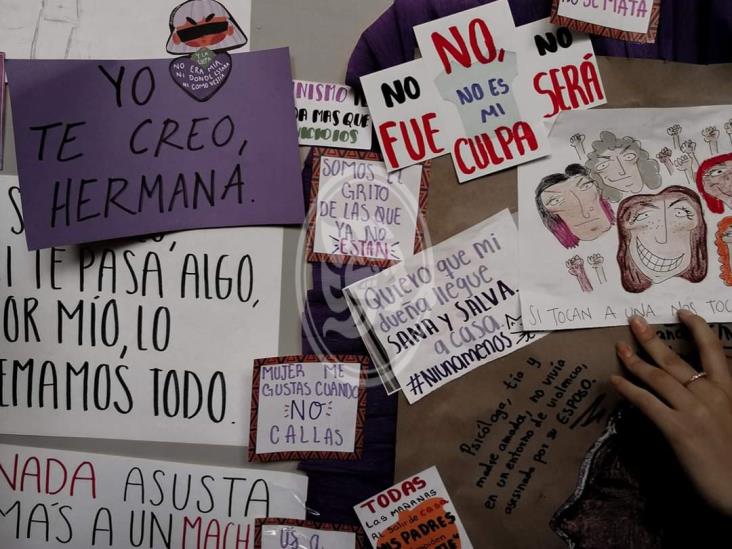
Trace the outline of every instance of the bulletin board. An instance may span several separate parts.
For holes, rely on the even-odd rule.
[[[538,546],[561,549],[567,540],[558,533],[559,509],[570,508],[588,476],[588,450],[599,437],[607,437],[606,422],[615,412],[620,401],[608,383],[609,375],[621,372],[613,345],[628,332],[622,327],[557,332],[448,384],[413,405],[399,395],[396,432],[392,432],[396,398],[388,398],[380,385],[359,369],[354,377],[361,390],[354,412],[357,433],[352,452],[270,452],[270,457],[253,459],[254,448],[245,449],[246,441],[256,440],[256,422],[252,432],[241,432],[241,445],[223,442],[207,431],[203,443],[175,444],[175,433],[156,432],[142,441],[127,432],[118,439],[42,436],[0,435],[0,443],[124,457],[106,464],[111,474],[133,463],[126,458],[187,462],[212,468],[216,480],[234,474],[228,468],[262,468],[262,483],[270,472],[308,472],[311,484],[323,487],[319,493],[309,494],[300,476],[286,477],[281,486],[271,481],[282,500],[276,508],[300,518],[271,522],[270,534],[296,525],[311,529],[321,501],[325,506],[369,490],[369,481],[386,484],[394,461],[394,480],[416,478],[436,466],[460,521],[455,528],[468,531],[473,548],[500,549]],[[276,243],[281,246],[282,280],[269,290],[279,293],[277,356],[258,358],[255,389],[259,392],[259,367],[302,362],[322,365],[310,353],[344,353],[342,362],[369,363],[351,353],[368,354],[351,321],[341,287],[379,271],[368,262],[346,275],[326,265],[315,265],[311,274],[302,274],[304,228],[285,228]],[[350,54],[360,35],[392,2],[344,0],[280,1],[252,0],[251,49],[256,50],[289,46],[294,78],[342,83]],[[608,103],[600,108],[637,107],[670,107],[732,104],[732,65],[699,66],[650,60],[597,57]],[[461,185],[449,155],[432,159],[420,182],[419,207],[426,208],[426,233],[432,247],[506,209],[513,215],[518,211],[517,171],[514,167]],[[543,387],[570,372],[583,382],[582,406],[565,402],[571,395],[558,388],[550,406],[563,411],[546,413]],[[334,348],[307,348],[309,322],[326,324],[334,310],[346,317],[324,343]],[[501,424],[535,426],[527,440],[501,440],[492,427]],[[359,547],[369,545],[349,527],[331,524],[331,540],[350,539]],[[7,126],[4,174],[17,174],[13,137]],[[488,486],[486,480],[504,459],[512,462],[500,490]],[[305,198],[309,196],[312,158],[300,147]],[[689,341],[667,326],[675,349],[686,354]],[[351,507],[335,517],[345,523],[355,523]],[[732,343],[732,330],[720,325],[718,333]],[[318,311],[312,316],[301,310],[303,300]],[[347,490],[339,489],[340,479],[352,477]],[[225,492],[217,486],[213,499],[225,500]],[[293,276],[312,284],[312,289],[302,289],[302,280],[292,281]],[[422,248],[422,227],[417,229],[419,244],[414,251]],[[323,290],[329,287],[339,286],[332,296]],[[378,155],[369,152],[368,160],[379,161]],[[256,417],[257,393],[251,413]],[[231,421],[227,433],[238,430]],[[302,505],[307,494],[310,507]],[[68,460],[81,459],[69,453]]]
[[[263,49],[289,46],[294,78],[336,82],[342,81],[349,54],[357,36],[390,4],[386,1],[364,3],[350,2],[347,9],[345,3],[326,0],[306,5],[300,2],[267,2],[255,0],[252,4],[252,33],[250,45],[256,49]],[[156,442],[138,442],[84,438],[36,437],[13,435],[0,435],[0,443],[18,444],[162,459],[177,459],[189,462],[217,465],[242,465],[247,463],[246,454],[239,446],[210,446],[203,444],[183,444]],[[300,353],[301,328],[294,283],[283,277],[281,289],[281,298],[279,350],[281,355]],[[295,228],[285,228],[282,259],[285,263],[283,273],[296,273],[295,260],[300,230]],[[9,105],[6,123],[6,161],[3,173],[10,174],[17,173],[14,145],[10,123],[12,119],[12,105]],[[266,468],[294,470],[296,465],[293,461],[276,464],[262,464]],[[37,22],[28,20],[27,25],[32,26]]]
[[[458,380],[416,404],[410,405],[400,397],[398,420],[396,478],[403,478],[436,462],[468,530],[486,534],[470,537],[474,546],[490,549],[537,546],[561,549],[566,543],[549,527],[552,516],[569,498],[580,481],[582,465],[588,450],[603,431],[605,422],[618,403],[616,393],[608,384],[609,375],[620,372],[614,345],[628,335],[626,328],[600,328],[580,331],[556,332],[530,346]],[[607,107],[664,107],[727,104],[732,100],[732,92],[722,84],[732,78],[732,65],[701,66],[650,60],[610,58],[600,58],[600,66],[608,99]],[[516,211],[516,170],[509,170],[481,179],[470,185],[458,185],[449,161],[443,158],[433,161],[434,182],[431,188],[428,215],[430,234],[437,243],[504,208]],[[535,430],[544,436],[554,428],[560,433],[555,439],[531,440],[514,471],[510,486],[521,485],[521,472],[535,468],[535,477],[526,483],[526,491],[512,494],[512,489],[500,490],[480,480],[489,470],[491,453],[503,460],[517,445],[499,450],[499,435],[481,435],[484,425],[501,418],[498,404],[515,397],[514,415],[505,419],[510,423],[527,410],[535,414],[555,410],[548,423]],[[577,414],[587,414],[578,425],[575,418],[561,416],[561,408],[545,408],[528,399],[533,390],[546,388],[547,375],[560,364],[568,370],[579,364],[588,364],[599,381]],[[445,434],[441,444],[436,444],[433,436],[425,436],[424,424]],[[492,495],[500,497],[500,508],[492,509],[486,504]],[[732,332],[720,327],[719,334],[728,346]],[[676,340],[668,342],[683,351],[688,342]],[[551,452],[561,453],[562,459],[551,461]],[[505,510],[513,499],[518,511]],[[671,326],[666,326],[667,333],[680,334]],[[560,396],[560,401],[570,398],[568,394]]]

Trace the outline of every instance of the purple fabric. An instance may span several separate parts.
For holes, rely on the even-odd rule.
[[[369,388],[367,418],[365,426],[366,445],[363,459],[358,462],[302,462],[299,467],[309,474],[308,515],[312,520],[357,523],[351,506],[393,484],[396,424],[396,399],[385,396],[381,385]],[[687,0],[662,0],[661,19],[657,43],[649,45],[628,44],[615,40],[592,37],[597,55],[655,58],[694,63],[732,62],[732,0],[706,0],[702,2]],[[360,37],[348,64],[346,83],[360,90],[360,76],[414,59],[416,43],[412,26],[486,3],[481,0],[395,0],[394,5],[385,11]],[[335,353],[366,353],[362,343],[347,327],[351,320],[339,289],[355,280],[369,274],[368,268],[357,270],[314,264],[313,269],[313,289],[309,293],[303,325],[303,353],[326,348]],[[550,0],[509,0],[516,24],[520,25],[549,16]],[[311,171],[311,155],[303,171],[303,181],[308,197]]]
[[[309,480],[307,504],[308,520],[359,525],[353,506],[393,484],[396,430],[397,398],[386,394],[378,379],[370,379],[368,384],[366,417],[364,427],[364,451],[361,459],[354,461],[301,461],[298,468],[307,473]],[[368,355],[367,351],[358,335],[342,293],[342,288],[359,279],[379,271],[367,266],[343,268],[316,262],[312,267],[313,288],[308,293],[302,320],[302,353],[307,354],[345,354]],[[305,198],[310,196],[311,165],[312,154],[305,163],[302,175]]]
[[[656,43],[646,45],[632,44],[617,40],[593,36],[594,51],[599,55],[662,59],[690,63],[716,63],[732,61],[732,1],[728,0],[662,0],[659,29]],[[411,27],[442,17],[487,3],[485,0],[395,0],[394,5],[384,12],[375,23],[365,30],[355,48],[348,66],[346,83],[354,87],[360,88],[359,80],[361,76],[414,59],[416,40]],[[549,16],[551,4],[550,0],[509,0],[517,26]]]

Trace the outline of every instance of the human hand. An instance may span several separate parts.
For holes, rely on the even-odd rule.
[[[720,341],[703,319],[689,311],[681,310],[678,317],[690,330],[697,345],[703,369],[702,376],[667,346],[641,317],[631,317],[630,324],[633,335],[658,366],[652,365],[642,360],[625,341],[617,344],[618,355],[628,370],[651,390],[646,389],[620,376],[612,376],[611,380],[619,393],[644,413],[664,434],[690,478],[701,494],[709,503],[728,515],[732,515],[732,468],[729,464],[732,453],[732,376]]]

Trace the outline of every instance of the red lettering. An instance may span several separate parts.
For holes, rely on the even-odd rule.
[[[96,499],[96,480],[94,467],[90,462],[84,461],[77,467],[72,476],[70,488],[70,495],[73,497],[77,481],[90,481],[91,495],[92,499]],[[86,466],[89,470],[89,476],[81,476],[81,469]]]
[[[471,66],[470,54],[464,40],[456,26],[453,26],[448,29],[457,43],[457,45],[452,44],[449,40],[437,32],[432,33],[431,38],[435,49],[443,65],[446,74],[451,74],[452,70],[452,66],[447,56],[448,53],[461,65],[466,68]]]
[[[428,113],[423,116],[423,120],[426,133],[428,146],[431,152],[437,154],[444,152],[444,148],[439,148],[436,143],[434,137],[439,131],[438,129],[434,129],[431,125],[431,121],[435,119],[437,115],[433,112],[434,113]]]
[[[3,475],[11,489],[11,490],[15,491],[16,487],[19,457],[17,452],[14,457],[12,480],[1,463],[0,466],[0,471]]]
[[[217,519],[213,519],[208,522],[204,539],[204,549],[208,549],[208,544],[210,539],[214,540],[213,549],[218,549],[220,540],[220,525]]]
[[[398,163],[393,146],[397,139],[389,134],[390,129],[396,126],[396,122],[392,121],[383,123],[379,127],[379,133],[383,151],[391,167],[398,167]]]
[[[538,149],[538,141],[532,127],[529,123],[522,121],[518,121],[512,126],[512,131],[519,155],[523,156],[526,151],[525,145],[528,147],[529,151],[534,151]]]
[[[483,170],[492,165],[497,166],[508,160],[512,160],[516,155],[520,157],[526,154],[527,150],[532,151],[538,149],[538,141],[531,125],[520,120],[511,127],[504,126],[496,128],[494,136],[484,133],[472,138],[460,138],[455,141],[453,148],[453,155],[460,172],[467,175],[473,174],[477,169]],[[469,165],[465,158],[472,159],[473,163]]]
[[[586,87],[590,102],[593,102],[592,93],[593,87],[598,100],[604,99],[604,96],[598,73],[597,73],[595,65],[590,60],[593,54],[589,53],[582,57],[585,61],[580,65],[580,72],[585,87]]]
[[[39,460],[35,457],[31,457],[25,462],[21,476],[21,480],[20,491],[24,491],[25,485],[26,476],[36,479],[37,493],[41,493],[40,466]],[[30,464],[35,464],[35,472],[28,472],[28,468]]]
[[[413,147],[412,139],[410,138],[409,133],[405,130],[404,123],[400,121],[400,127],[402,131],[402,135],[407,152],[412,161],[417,162],[425,157],[425,146],[423,136],[417,119],[412,118],[409,122],[413,133],[416,147]]]
[[[513,160],[513,155],[510,148],[510,144],[514,141],[512,131],[510,128],[505,127],[498,127],[495,131],[497,139],[503,153],[504,157],[501,161],[506,160]]]
[[[471,149],[471,151],[475,159],[475,151],[473,150],[473,140],[466,138],[460,138],[455,141],[453,151],[453,155],[460,171],[465,174],[471,174],[475,171],[475,167],[471,167],[467,165],[463,159],[463,155],[460,148],[464,145],[468,145]]]
[[[196,543],[195,548],[198,549],[200,546],[201,524],[201,517],[197,517],[195,521],[191,522],[189,517],[185,515],[183,522],[182,549],[186,549],[187,533],[189,528],[195,529],[195,536]]]
[[[237,543],[234,549],[240,549],[241,546],[244,549],[248,549],[250,540],[250,525],[246,525],[246,530],[244,539],[241,536],[241,525],[237,525]],[[241,542],[244,545],[240,545]]]
[[[473,52],[477,59],[483,64],[487,64],[493,62],[497,56],[497,52],[493,38],[487,24],[484,20],[478,18],[471,21],[469,25],[470,41]],[[485,54],[481,51],[476,28],[478,28],[482,37],[482,41],[486,51]]]
[[[436,118],[436,113],[427,113],[418,118],[412,118],[407,121],[398,122],[399,137],[391,135],[388,131],[397,126],[395,121],[385,122],[379,126],[379,131],[383,152],[390,166],[394,168],[400,167],[394,144],[400,141],[404,144],[407,153],[413,162],[418,162],[425,159],[429,153],[440,154],[445,150],[437,146],[435,136],[440,130],[432,127],[431,121]]]
[[[541,87],[541,80],[549,74],[545,72],[538,72],[533,79],[533,85],[536,92],[542,95],[548,95],[552,104],[553,109],[551,112],[544,114],[544,118],[550,118],[556,115],[561,109],[561,97],[557,97],[552,88],[545,89]]]
[[[574,109],[592,104],[596,101],[604,99],[604,95],[596,69],[595,65],[589,60],[593,54],[587,54],[582,58],[586,60],[578,67],[574,65],[566,65],[559,68],[553,68],[546,72],[536,73],[533,79],[534,90],[541,95],[548,95],[552,105],[552,111],[544,114],[544,118],[551,118],[561,111]],[[546,76],[549,80],[551,87],[546,87]]]
[[[372,498],[367,501],[361,504],[360,507],[361,508],[367,507],[370,513],[371,512],[375,512],[374,505],[373,507],[374,498]]]
[[[432,43],[443,65],[446,74],[451,74],[453,68],[448,55],[460,65],[466,68],[472,66],[471,51],[473,55],[480,63],[485,64],[493,62],[498,55],[492,34],[486,22],[482,19],[478,18],[469,21],[468,28],[470,51],[457,26],[451,26],[448,30],[454,42],[437,32],[431,34]]]
[[[422,479],[418,477],[413,477],[412,481],[419,491],[420,490],[421,490],[427,486],[427,482]]]
[[[578,108],[580,104],[577,97],[578,95],[584,105],[588,105],[590,102],[587,98],[583,90],[579,84],[579,70],[573,65],[567,65],[562,67],[562,74],[566,83],[567,90],[572,108]]]
[[[48,458],[46,461],[45,490],[46,494],[53,495],[57,494],[61,492],[65,486],[68,474],[65,465],[60,461],[54,458]],[[63,479],[60,484],[58,488],[53,492],[50,486],[51,482],[51,477],[52,463],[56,463],[59,467],[59,471],[63,473]]]

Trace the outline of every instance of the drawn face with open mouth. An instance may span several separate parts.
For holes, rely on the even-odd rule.
[[[621,242],[618,257],[623,277],[623,285],[630,291],[642,291],[652,284],[658,284],[678,275],[696,283],[706,276],[706,228],[699,198],[690,190],[675,185],[655,195],[637,195],[622,202],[618,214],[618,224]]]
[[[691,259],[691,231],[698,225],[699,220],[688,200],[684,198],[669,198],[671,199],[651,200],[640,203],[638,209],[630,219],[631,244],[630,253],[637,267],[656,284],[679,274],[689,267]]]

